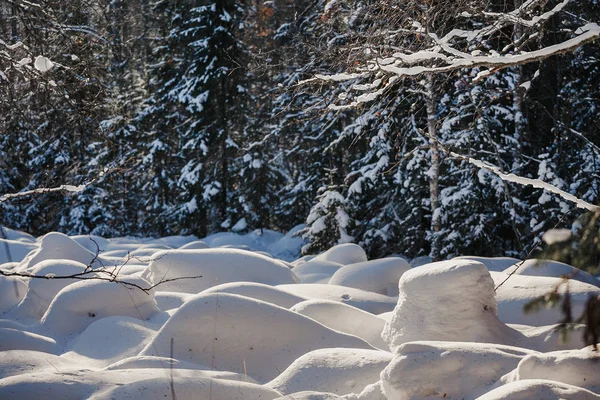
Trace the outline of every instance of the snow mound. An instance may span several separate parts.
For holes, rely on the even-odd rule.
[[[382,336],[392,350],[404,343],[419,340],[437,340],[467,342],[482,342],[506,344],[514,342],[519,334],[499,321],[497,317],[497,306],[494,294],[494,282],[487,269],[482,263],[466,260],[453,260],[433,263],[415,268],[405,273],[399,281],[399,298],[392,317],[385,327]]]
[[[0,276],[0,314],[8,311],[17,305],[24,297],[27,291],[27,284],[20,279],[21,278]]]
[[[563,319],[561,308],[544,308],[528,314],[523,311],[523,307],[531,301],[555,290],[557,286],[562,280],[556,278],[519,275],[513,275],[506,281],[507,275],[502,272],[490,272],[496,286],[506,280],[496,291],[496,298],[498,305],[498,316],[505,323],[539,326],[556,324]],[[571,300],[573,316],[578,317],[583,313],[585,303],[590,295],[600,295],[598,287],[574,280],[570,280],[568,284]],[[566,289],[566,285],[560,285],[558,292],[563,294]]]
[[[106,370],[88,369],[81,365],[75,364],[68,368],[53,368],[48,370],[13,376],[0,380],[0,399],[34,400],[45,399],[77,400],[86,399],[95,396],[94,398],[125,399],[143,394],[142,399],[153,398],[153,390],[164,399],[164,393],[161,386],[151,386],[152,382],[162,383],[166,381],[170,385],[171,371],[157,368],[144,369]],[[184,390],[178,399],[246,399],[273,398],[281,395],[269,388],[243,382],[213,378],[217,376],[228,376],[229,374],[198,370],[173,369],[172,373],[175,391],[179,385],[183,390],[189,382],[198,393],[191,396]],[[216,395],[220,384],[227,386],[228,390],[221,396]],[[231,397],[230,392],[239,388],[238,397]],[[244,391],[250,384],[254,390]],[[150,384],[152,390],[144,390]],[[112,393],[107,397],[103,397],[107,393]],[[167,398],[172,398],[169,391]],[[246,398],[243,393],[249,394]],[[253,393],[258,393],[256,398]]]
[[[288,284],[286,285],[279,285],[278,288],[307,299],[318,299],[335,301],[347,304],[373,314],[379,314],[393,310],[397,302],[397,298],[357,289],[335,285],[323,284]]]
[[[75,236],[70,236],[71,239],[75,241],[83,247],[95,254],[97,251],[103,252],[109,248],[110,244],[109,240],[99,236],[95,235],[77,235]]]
[[[206,249],[211,247],[205,242],[200,240],[196,241],[194,241],[186,244],[178,248],[182,250],[187,249]]]
[[[90,400],[111,400],[118,399],[161,400],[175,398],[179,400],[237,400],[241,399],[254,400],[266,400],[278,398],[280,394],[268,388],[256,384],[217,379],[203,378],[190,379],[181,377],[177,377],[172,380],[164,375],[153,379],[143,380],[120,386],[91,397]]]
[[[4,226],[0,226],[0,231],[1,229],[0,235],[4,239],[13,240],[23,242],[35,243],[36,240],[35,237],[25,232],[11,229]]]
[[[301,283],[328,283],[331,277],[343,266],[342,264],[330,261],[316,260],[312,259],[293,268],[293,271],[299,279]]]
[[[179,307],[193,295],[177,292],[172,292],[158,291],[154,293],[157,305],[160,310],[165,311],[175,309]]]
[[[27,291],[23,299],[11,313],[12,317],[32,322],[40,320],[57,294],[65,287],[78,281],[71,279],[30,279]],[[84,272],[87,266],[77,261],[53,259],[42,261],[31,268],[31,274],[39,276],[68,276]],[[95,275],[91,274],[88,276],[92,277]]]
[[[155,331],[145,326],[143,322],[136,318],[120,316],[101,318],[90,325],[70,343],[66,352],[63,357],[87,366],[104,367],[114,363],[119,360],[136,355],[142,350],[150,339],[155,335]]]
[[[513,382],[499,387],[477,398],[477,400],[504,400],[508,399],[513,400],[550,399],[573,400],[589,400],[600,399],[600,395],[579,387],[574,386],[554,381],[538,379],[531,379],[527,380]]]
[[[529,350],[515,347],[483,343],[439,342],[410,342],[397,348],[392,361],[381,374],[383,390],[388,399],[399,400],[417,398],[473,398],[477,395],[484,393],[499,379],[517,366],[523,357],[535,353]]]
[[[146,319],[158,312],[153,289],[146,292],[134,287],[129,287],[117,282],[94,280],[85,280],[70,285],[61,290],[53,300],[41,321],[41,328],[47,331],[52,335],[71,335],[81,332],[93,322],[104,317],[121,315],[142,319]],[[141,278],[129,277],[126,281],[144,287],[150,287],[149,283]]]
[[[453,259],[456,260],[469,260],[481,262],[483,264],[487,267],[489,271],[501,272],[513,265],[522,261],[514,258],[506,257],[489,257],[467,256],[460,256]]]
[[[262,283],[272,285],[294,283],[298,281],[294,274],[283,262],[251,252],[237,249],[205,249],[201,250],[175,250],[161,251],[154,254],[147,270],[142,276],[154,284],[164,280],[185,277],[201,277],[194,279],[182,279],[165,283],[160,286],[160,290],[190,293],[198,293],[213,286],[224,283],[244,281]]]
[[[145,243],[151,247],[154,247],[158,245],[163,245],[173,249],[181,247],[191,242],[200,240],[195,236],[191,235],[188,236],[174,235],[151,240]],[[137,239],[136,242],[139,242],[139,239]]]
[[[329,284],[351,287],[390,296],[398,296],[398,283],[401,276],[411,268],[407,261],[398,257],[391,257],[381,259],[352,264],[347,265],[337,270],[329,281]]]
[[[309,318],[262,301],[236,295],[214,293],[216,294],[200,294],[189,300],[179,308],[140,354],[142,356],[166,356],[171,354],[171,338],[175,338],[173,352],[173,358],[183,361],[209,366],[213,369],[245,373],[261,382],[267,382],[276,376],[300,356],[316,349],[332,347],[371,348],[367,343],[358,338],[334,331]]]
[[[40,262],[52,259],[63,259],[77,261],[85,265],[92,263],[93,267],[101,267],[101,259],[93,252],[85,248],[65,234],[55,232],[51,232],[42,237],[39,247],[30,253],[24,258],[19,267],[19,271],[25,271],[30,269]]]
[[[361,338],[374,347],[387,350],[388,348],[387,344],[382,340],[381,335],[386,321],[372,314],[354,307],[339,302],[327,300],[308,300],[295,305],[290,310],[301,314],[311,318],[335,330],[353,335]]]
[[[72,362],[61,357],[50,353],[30,350],[18,349],[20,350],[12,350],[2,351],[0,358],[0,379],[11,376],[23,374],[28,374],[37,371],[56,369],[61,370],[72,366]]]
[[[299,296],[298,296],[272,286],[259,283],[247,282],[234,282],[230,283],[214,286],[202,292],[203,294],[216,293],[224,293],[235,294],[256,299],[276,305],[288,309],[298,303],[305,301],[307,299]]]
[[[559,278],[563,276],[571,276],[573,280],[575,280],[595,286],[600,287],[600,281],[588,273],[570,265],[556,261],[548,260],[544,260],[530,259],[512,266],[503,271],[507,274],[511,274],[533,276],[538,276],[555,277]]]
[[[27,255],[29,253],[34,250],[38,247],[35,243],[12,240],[0,239],[0,265],[5,263],[12,262],[21,262]]]
[[[337,245],[322,253],[316,256],[313,260],[330,261],[345,265],[368,261],[365,251],[359,245],[351,243],[346,243]]]
[[[415,258],[410,261],[410,265],[413,269],[414,268],[428,264],[432,263],[433,259],[429,256],[420,256]]]
[[[365,386],[379,380],[379,375],[392,359],[392,355],[388,352],[362,349],[354,349],[337,348],[333,349],[322,349],[313,351],[302,356],[295,361],[282,373],[265,386],[275,389],[285,395],[305,391],[327,392],[341,395],[351,393],[360,393]]]
[[[340,400],[345,398],[331,393],[318,392],[314,391],[303,391],[301,392],[295,393],[277,398],[276,400]]]
[[[580,350],[576,350],[560,351],[530,355],[526,357],[519,363],[515,373],[508,380],[546,379],[576,386],[596,392],[600,392],[600,354],[590,346]]]
[[[48,353],[57,355],[61,353],[60,349],[55,340],[38,334],[22,330],[7,328],[0,328],[0,336],[3,340],[0,340],[0,352],[8,350],[27,350]]]

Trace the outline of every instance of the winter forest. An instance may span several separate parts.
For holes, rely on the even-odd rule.
[[[0,224],[39,235],[52,231],[109,237],[126,236],[207,235],[225,230],[242,233],[265,228],[285,232],[293,230],[305,239],[303,254],[317,253],[339,243],[356,242],[373,258],[397,254],[445,259],[464,254],[524,258],[546,230],[558,227],[571,228],[588,207],[599,202],[600,147],[600,33],[598,0],[561,1],[389,0],[70,0],[0,0],[0,195],[70,185],[60,190],[19,197],[3,197],[0,203]],[[526,180],[538,182],[538,187],[522,184]]]

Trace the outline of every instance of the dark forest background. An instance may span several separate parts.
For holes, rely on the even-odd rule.
[[[307,242],[304,252],[317,252],[340,242],[358,242],[373,258],[399,252],[411,257],[422,255],[444,258],[462,254],[519,256],[547,230],[557,225],[570,228],[580,214],[573,204],[541,190],[505,182],[493,174],[462,160],[439,154],[439,168],[432,168],[432,143],[423,133],[432,114],[440,143],[461,154],[492,163],[508,173],[544,180],[593,204],[598,204],[600,159],[600,45],[589,43],[573,52],[526,65],[499,70],[480,80],[476,68],[428,77],[419,76],[393,81],[393,88],[374,101],[348,110],[327,107],[345,97],[353,81],[298,83],[313,76],[351,70],[366,47],[357,47],[370,31],[373,9],[379,10],[378,20],[393,30],[395,20],[383,18],[389,5],[382,1],[312,0],[243,1],[235,0],[44,0],[38,1],[0,0],[0,194],[67,184],[91,184],[79,193],[50,193],[0,202],[0,224],[37,235],[56,230],[69,234],[94,234],[103,236],[195,234],[200,237],[219,231],[245,232],[263,227],[286,232],[299,224]],[[558,43],[571,26],[600,19],[600,4],[591,0],[571,3],[522,46],[532,50]],[[419,10],[454,10],[447,3],[406,1]],[[466,2],[460,6],[502,10],[501,2]],[[38,55],[53,61],[53,69],[42,73],[33,66]],[[507,44],[498,37],[486,44],[490,50]],[[444,20],[449,28],[474,22]],[[436,180],[438,191],[432,204],[431,181]]]

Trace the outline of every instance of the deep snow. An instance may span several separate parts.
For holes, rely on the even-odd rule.
[[[510,279],[495,291],[513,269],[517,259],[466,257],[435,263],[422,259],[409,262],[399,256],[369,261],[359,245],[341,244],[320,255],[297,258],[302,242],[298,237],[260,230],[245,235],[219,234],[203,238],[175,236],[158,239],[73,237],[54,232],[39,238],[7,229],[8,238],[0,246],[0,271],[42,276],[48,279],[0,276],[0,399],[219,399],[360,399],[364,400],[445,398],[450,399],[596,399],[600,390],[600,356],[582,343],[580,326],[563,342],[554,328],[562,316],[559,309],[545,309],[533,314],[524,314],[523,306],[536,297],[555,289],[563,274],[574,273],[569,285],[575,315],[579,315],[588,296],[600,294],[597,279],[562,263],[547,262],[540,267],[528,260]],[[118,272],[118,279],[146,288],[159,284],[147,291],[107,280],[56,279],[61,276],[86,272],[92,268],[95,272],[84,277],[106,277],[102,269]]]

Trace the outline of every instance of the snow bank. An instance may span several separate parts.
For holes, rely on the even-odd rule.
[[[0,276],[0,314],[8,311],[17,305],[24,297],[27,291],[27,285],[21,278]]]
[[[201,378],[192,379],[180,377],[175,377],[172,382],[169,377],[164,375],[153,379],[143,380],[117,387],[113,389],[99,394],[90,398],[90,400],[136,399],[143,400],[159,400],[170,399],[174,397],[178,400],[237,400],[241,399],[254,400],[266,400],[278,398],[280,394],[268,388],[256,384],[217,379]]]
[[[391,257],[381,259],[357,263],[344,266],[336,271],[329,281],[329,284],[351,287],[390,296],[398,296],[398,283],[401,276],[411,268],[407,261],[398,257]]]
[[[504,399],[517,400],[548,399],[575,400],[589,400],[600,399],[600,395],[579,387],[574,386],[554,381],[538,379],[529,379],[531,380],[517,381],[501,386],[477,398],[477,400],[506,400]]]
[[[560,322],[563,318],[560,308],[546,308],[527,314],[523,311],[523,307],[528,303],[537,298],[555,290],[561,279],[546,277],[519,275],[513,275],[497,289],[496,296],[499,318],[506,323],[536,326],[552,325]],[[574,280],[570,280],[568,285],[571,296],[572,310],[575,317],[582,315],[584,307],[589,295],[600,295],[600,288]],[[504,272],[490,272],[496,286],[506,280],[507,276]],[[567,285],[562,285],[558,288],[559,293],[564,293]]]
[[[55,354],[60,354],[61,350],[54,339],[34,333],[22,330],[7,328],[0,328],[0,348],[0,352],[8,350],[27,350]]]
[[[190,294],[188,294],[177,292],[155,291],[155,298],[157,305],[160,310],[165,311],[175,309],[179,307],[188,299],[193,296]]]
[[[178,248],[182,250],[187,249],[206,249],[211,247],[205,242],[201,240],[197,240],[186,244]]]
[[[101,258],[97,258],[95,253],[85,248],[68,236],[57,232],[51,232],[42,237],[38,248],[30,253],[24,258],[19,267],[20,271],[30,270],[38,263],[46,260],[55,259],[63,259],[77,261],[85,265],[89,265],[93,261],[92,267],[101,267]]]
[[[152,399],[155,393],[163,400],[165,396],[162,385],[166,382],[169,389],[167,398],[171,398],[170,389],[170,370],[154,368],[147,369],[107,370],[88,369],[83,365],[74,364],[71,368],[52,369],[0,379],[0,399],[34,400],[45,399],[78,400],[91,398],[126,399],[131,398]],[[267,399],[280,396],[280,394],[268,388],[244,382],[213,378],[215,376],[227,374],[201,370],[173,369],[173,379],[177,400],[186,399]],[[183,390],[177,393],[177,387]],[[227,389],[220,389],[223,385]]]
[[[600,288],[600,281],[588,273],[570,265],[556,261],[531,259],[518,264],[504,270],[505,274],[511,274],[533,276],[555,277],[559,278],[563,276],[571,276],[573,280],[575,280],[589,284]]]
[[[301,314],[311,318],[335,330],[353,335],[361,338],[374,347],[387,350],[388,348],[387,344],[382,340],[381,335],[386,321],[372,314],[354,307],[339,302],[327,300],[308,300],[295,305],[290,310]]]
[[[93,280],[87,280],[74,283],[61,290],[53,300],[41,321],[41,328],[53,335],[70,335],[78,333],[100,318],[120,315],[143,319],[148,318],[159,311],[154,298],[154,291],[151,290],[147,293],[137,288],[128,287],[116,282]],[[149,283],[141,278],[131,277],[126,280],[142,287],[149,287]]]
[[[136,318],[120,316],[102,318],[92,323],[68,345],[67,350],[63,357],[90,367],[104,367],[114,363],[119,360],[136,355],[143,349],[156,332],[145,325],[143,321]]]
[[[257,300],[236,295],[214,293],[194,296],[175,312],[154,338],[139,355],[146,356],[166,356],[170,354],[171,338],[175,339],[173,357],[179,360],[211,367],[213,369],[245,373],[259,381],[264,382],[271,380],[300,356],[316,349],[332,347],[371,348],[367,343],[358,338],[333,331],[311,319],[277,306]]]
[[[334,393],[340,395],[351,393],[360,393],[365,386],[379,380],[379,376],[382,370],[388,365],[392,358],[391,353],[373,350],[336,348],[334,349],[322,349],[313,351],[302,356],[295,361],[280,375],[266,385],[286,395],[304,391],[313,391]]]
[[[342,264],[330,261],[318,260],[312,259],[307,262],[301,264],[293,268],[293,271],[299,279],[301,283],[328,283],[330,279],[335,273],[338,270],[343,266]]]
[[[272,286],[259,283],[247,282],[234,282],[230,283],[214,286],[202,292],[203,294],[216,293],[224,293],[235,294],[256,299],[276,305],[288,309],[298,303],[305,301],[307,299],[299,296],[298,296]]]
[[[533,354],[526,357],[519,363],[516,372],[511,380],[544,379],[553,380],[559,382],[584,388],[594,392],[600,392],[600,354],[590,346],[580,350],[559,351],[539,354]]]
[[[467,256],[460,256],[453,259],[456,260],[469,260],[481,262],[483,264],[487,267],[489,271],[493,271],[498,272],[503,271],[515,264],[521,262],[521,260],[513,258],[507,257],[489,257]]]
[[[60,356],[44,352],[30,350],[21,349],[4,351],[0,354],[0,379],[11,376],[31,373],[35,371],[52,370],[56,369],[61,370],[72,366],[72,362],[64,359]]]
[[[491,385],[518,365],[522,358],[535,352],[521,348],[484,343],[438,342],[413,342],[402,345],[396,349],[393,359],[381,374],[383,390],[388,399],[400,400],[416,398],[472,398],[487,391]]]
[[[39,321],[47,310],[50,304],[57,294],[65,287],[79,281],[72,279],[38,279],[29,279],[28,289],[23,299],[18,305],[10,314],[10,317],[29,322]],[[68,276],[84,272],[87,266],[77,261],[53,259],[42,261],[31,268],[31,274],[39,276]],[[95,276],[90,273],[90,277]]]
[[[432,263],[433,261],[432,257],[426,256],[420,256],[415,258],[410,261],[410,265],[413,269],[414,268],[428,264]]]
[[[374,314],[379,314],[393,310],[398,300],[394,297],[386,296],[358,289],[334,285],[324,284],[289,284],[287,285],[279,285],[278,288],[299,296],[309,299],[316,299],[329,300],[341,302]]]
[[[38,247],[35,243],[31,242],[12,240],[0,239],[0,265],[5,263],[12,262],[19,262],[23,260],[27,255],[29,253],[34,250]]]
[[[340,400],[345,398],[331,393],[318,392],[314,391],[303,391],[288,395],[277,398],[276,400]]]
[[[71,239],[75,241],[83,247],[95,254],[97,251],[104,252],[109,246],[110,241],[102,237],[95,235],[78,235],[74,236],[70,236]]]
[[[261,283],[272,285],[298,282],[293,273],[284,263],[274,259],[248,251],[233,249],[205,249],[203,250],[177,250],[161,251],[154,254],[146,272],[141,276],[155,284],[166,279],[186,277],[201,277],[196,279],[181,279],[160,285],[160,290],[190,293],[198,293],[211,287],[223,283],[245,281]]]
[[[403,275],[399,283],[399,298],[392,317],[385,327],[382,336],[392,350],[404,343],[420,340],[468,341],[507,344],[513,343],[521,334],[501,323],[497,317],[497,306],[494,294],[494,282],[484,264],[475,261],[463,260],[452,260],[428,264],[412,269]]]
[[[359,245],[351,243],[346,243],[337,245],[324,252],[316,256],[314,260],[330,261],[345,265],[368,261],[365,251]]]

